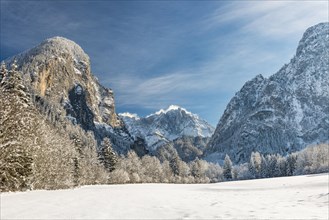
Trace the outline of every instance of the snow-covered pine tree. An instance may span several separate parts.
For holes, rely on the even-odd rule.
[[[79,180],[81,176],[81,164],[80,159],[82,155],[82,142],[79,137],[74,134],[71,138],[73,141],[77,154],[73,159],[74,169],[73,173],[74,179],[74,183],[77,187],[80,183],[80,181]]]
[[[141,161],[135,151],[130,150],[127,154],[126,158],[125,159],[125,170],[129,175],[129,181],[132,183],[138,183],[142,181],[141,178],[142,174],[144,173]]]
[[[190,168],[192,176],[196,179],[200,179],[202,175],[201,169],[200,166],[201,165],[199,161],[201,160],[198,158],[197,157],[194,161],[190,162]]]
[[[29,101],[29,97],[26,92],[26,88],[22,79],[22,75],[21,73],[17,71],[17,65],[16,60],[14,60],[11,66],[11,70],[9,72],[8,77],[5,77],[5,78],[1,84],[2,90],[4,92],[8,92],[13,94],[19,98],[20,99],[20,103],[24,102],[25,107],[26,105]]]
[[[261,162],[262,164],[261,156],[259,152],[252,152],[250,157],[249,168],[250,174],[255,178],[259,178],[261,175]]]
[[[101,145],[102,146],[103,162],[104,165],[106,169],[110,172],[114,170],[115,168],[115,164],[117,163],[118,159],[118,158],[112,147],[111,141],[107,138],[104,138],[104,139]]]
[[[280,155],[278,157],[278,164],[279,172],[279,176],[287,176],[287,167],[288,169],[286,158],[285,158]]]
[[[6,68],[5,62],[3,61],[1,62],[0,73],[0,86],[3,80],[7,75],[7,71],[8,72]]]
[[[163,175],[161,181],[161,182],[165,183],[172,182],[173,176],[172,170],[170,166],[169,161],[165,160],[166,161],[163,161],[161,165],[162,165],[162,171]]]
[[[142,165],[144,168],[144,174],[142,178],[143,180],[143,182],[152,183],[150,182],[157,183],[161,182],[162,170],[161,164],[158,158],[148,155],[146,155],[142,157],[141,161]]]
[[[296,169],[297,155],[296,153],[291,153],[293,154],[289,154],[286,159],[287,161],[287,174],[288,176],[292,176],[294,173]]]
[[[229,156],[226,154],[224,161],[223,170],[223,174],[225,179],[230,180],[232,179],[232,162]]]
[[[278,155],[267,155],[268,167],[268,176],[271,177],[278,177],[280,175],[280,171],[278,161]]]
[[[97,156],[97,152],[96,148],[97,144],[94,135],[91,131],[87,131],[84,136],[82,152],[82,156],[80,156],[80,169],[79,174],[80,172],[79,184],[82,185],[98,184],[103,183],[107,183],[108,179],[108,173],[100,162]]]
[[[264,156],[262,154],[261,157],[261,162],[260,173],[260,177],[263,178],[267,178],[268,176],[268,172],[267,174],[268,168],[268,163]]]
[[[169,162],[170,164],[170,166],[174,175],[177,176],[179,176],[180,172],[179,165],[180,160],[178,155],[175,155],[175,156],[171,158]]]
[[[33,175],[31,181],[31,188],[36,189],[57,189],[68,188],[74,186],[74,177],[73,179],[74,168],[72,158],[76,157],[77,154],[74,148],[74,145],[66,133],[56,129],[40,115],[37,115],[39,123],[33,132],[35,135],[37,145],[33,149]]]
[[[37,124],[37,122],[33,116],[33,113],[29,101],[29,96],[26,94],[21,75],[17,70],[16,60],[14,61],[8,75],[2,81],[0,88],[1,89],[0,96],[0,178],[0,189],[3,191],[10,191],[21,190],[28,187],[28,183],[32,173],[32,160],[31,149],[34,145],[34,135],[32,131]]]
[[[190,171],[192,175],[194,178],[194,182],[199,183],[205,182],[209,182],[210,180],[206,175],[209,167],[207,162],[198,158],[197,157],[194,161],[190,162]],[[207,174],[210,176],[211,176],[209,173]]]

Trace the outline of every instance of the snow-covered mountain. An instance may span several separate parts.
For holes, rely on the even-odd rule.
[[[129,132],[135,139],[139,137],[145,139],[149,151],[154,151],[158,147],[164,144],[184,136],[195,137],[209,137],[213,134],[214,128],[204,120],[199,118],[197,115],[192,113],[181,107],[175,105],[171,105],[168,109],[162,109],[155,113],[147,116],[143,118],[138,117],[136,114],[126,113],[122,113],[118,115],[123,119]]]
[[[16,58],[18,66],[18,70],[23,73],[24,81],[33,92],[32,93],[44,102],[47,102],[59,111],[63,110],[66,117],[86,130],[93,131],[96,137],[100,140],[105,136],[109,136],[114,144],[116,149],[124,148],[128,148],[133,140],[125,129],[124,125],[115,112],[115,104],[112,90],[104,87],[99,83],[96,77],[92,74],[89,57],[77,43],[62,37],[54,37],[45,40],[40,44],[33,48],[15,56],[10,58],[5,61],[8,67]]]
[[[329,23],[321,23],[307,29],[299,43],[296,54],[290,62],[282,67],[277,73],[268,78],[259,75],[246,83],[238,93],[232,98],[218,124],[214,134],[209,142],[206,154],[209,160],[221,160],[227,153],[236,162],[244,162],[248,160],[252,151],[258,151],[264,153],[275,153],[284,154],[298,150],[310,144],[325,142],[329,141],[329,48]]]

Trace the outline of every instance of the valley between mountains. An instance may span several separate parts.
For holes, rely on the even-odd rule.
[[[277,72],[268,78],[258,75],[246,83],[232,98],[215,128],[197,115],[180,106],[173,105],[142,118],[134,113],[117,113],[113,91],[109,88],[105,88],[92,72],[89,56],[74,41],[61,37],[48,38],[35,47],[5,60],[1,65],[0,80],[1,93],[0,98],[1,127],[0,140],[1,153],[0,157],[1,183],[0,187],[2,191],[15,191],[41,189],[59,189],[94,184],[117,183],[203,183],[328,172],[329,114],[329,54],[329,23],[319,23],[306,30],[299,43],[294,57]]]

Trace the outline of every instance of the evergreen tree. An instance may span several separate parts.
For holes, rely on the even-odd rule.
[[[142,178],[143,180],[143,182],[149,182],[147,183],[153,182],[158,183],[156,182],[160,182],[161,180],[162,173],[161,164],[158,158],[149,155],[145,155],[141,160],[142,165],[144,169],[144,174]]]
[[[289,154],[287,158],[287,174],[288,176],[292,176],[294,173],[296,169],[297,155],[295,154]]]
[[[210,171],[208,162],[201,160],[198,158],[195,159],[195,160],[190,163],[190,172],[194,178],[194,182],[199,183],[206,182],[210,182],[210,178],[207,177],[213,177],[213,175],[207,171]],[[217,173],[213,174],[216,175],[217,175]]]
[[[37,126],[37,122],[33,116],[34,115],[29,102],[29,98],[26,94],[21,75],[17,70],[16,62],[14,61],[8,76],[2,82],[0,88],[1,89],[0,96],[0,148],[0,179],[1,177],[0,186],[1,190],[20,190],[28,187],[32,171],[32,166],[33,162],[31,149],[35,145],[33,129]]]
[[[267,159],[268,163],[268,176],[271,177],[278,177],[280,175],[280,171],[278,161],[278,156],[276,155],[268,155]]]
[[[263,178],[267,178],[268,176],[268,172],[267,174],[268,168],[268,163],[263,155],[261,155],[261,162],[260,173],[260,177]]]
[[[278,155],[278,164],[279,172],[279,176],[287,176],[287,171],[288,167],[287,163],[286,158],[285,158],[280,155],[279,157]]]
[[[26,92],[26,88],[24,85],[24,84],[21,73],[18,71],[17,70],[17,65],[16,60],[14,60],[11,66],[11,70],[10,70],[8,75],[5,79],[1,84],[2,91],[4,92],[8,92],[13,94],[19,98],[22,103],[23,101],[25,106],[30,101]]]
[[[0,69],[0,86],[2,82],[7,75],[7,71],[6,66],[4,62],[5,61],[2,61]]]
[[[130,150],[127,155],[124,165],[125,166],[124,169],[129,175],[129,181],[132,183],[137,183],[142,181],[141,178],[144,172],[144,167],[143,169],[141,161],[140,159],[136,153],[135,151]]]
[[[74,185],[78,186],[80,184],[81,172],[81,165],[80,158],[82,158],[82,143],[80,139],[79,139],[77,135],[76,137],[75,134],[73,138],[72,138],[77,154],[73,159],[73,163],[74,169],[73,173],[74,181]]]
[[[259,152],[252,152],[251,157],[250,155],[249,170],[251,174],[254,178],[259,178],[261,175],[261,157]]]
[[[179,156],[175,155],[177,156],[172,157],[169,162],[171,168],[173,173],[175,176],[179,176],[180,174],[180,160]]]
[[[109,139],[105,137],[102,143],[102,149],[103,163],[106,169],[110,172],[114,170],[115,169],[115,165],[118,161],[118,158],[112,147],[112,145]]]
[[[232,162],[229,156],[226,154],[224,161],[223,170],[224,170],[223,173],[225,179],[230,180],[232,179]]]
[[[200,166],[200,160],[201,159],[197,158],[193,161],[192,161],[190,165],[191,165],[191,172],[192,176],[196,179],[200,179],[202,175],[202,174]]]

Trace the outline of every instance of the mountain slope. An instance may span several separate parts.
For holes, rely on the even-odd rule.
[[[149,151],[154,151],[158,147],[164,144],[184,136],[195,137],[209,137],[212,135],[214,128],[205,121],[201,119],[196,115],[189,112],[185,109],[178,106],[171,105],[168,109],[164,110],[162,109],[159,111],[144,118],[139,118],[136,114],[125,113],[119,114],[125,123],[130,133],[135,139],[139,137],[145,139]]]
[[[55,111],[61,112],[74,123],[79,125],[86,130],[93,131],[99,142],[105,136],[111,137],[116,149],[126,151],[129,147],[132,141],[123,124],[115,112],[115,107],[113,91],[102,86],[91,72],[90,61],[88,56],[79,45],[72,41],[62,37],[54,37],[46,40],[37,46],[20,54],[5,60],[8,67],[16,58],[18,66],[18,70],[23,73],[24,81],[37,98],[52,105]]]
[[[301,149],[310,144],[325,142],[329,142],[329,69],[328,65],[329,61],[328,51],[329,45],[329,23],[321,23],[307,29],[299,43],[296,54],[289,64],[283,66],[278,72],[267,79],[259,75],[245,84],[242,88],[232,99],[228,105],[216,128],[215,132],[208,145],[206,155],[209,160],[221,160],[227,153],[236,162],[246,162],[249,158],[252,151],[258,151],[264,153],[278,153],[283,154]]]
[[[104,178],[105,171],[97,160],[96,145],[94,138],[90,133],[84,132],[79,126],[73,126],[71,122],[60,115],[50,112],[34,100],[27,90],[22,79],[22,73],[17,72],[15,62],[8,72],[2,64],[1,69],[1,73],[5,73],[5,77],[0,80],[0,180],[0,191],[13,191],[31,189],[51,189],[66,188],[82,184],[93,184],[97,182],[105,182],[107,178]]]

